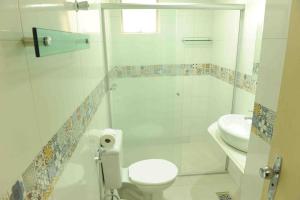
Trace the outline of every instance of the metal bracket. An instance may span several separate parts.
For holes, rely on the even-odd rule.
[[[265,168],[260,168],[259,172],[261,177],[264,179],[270,180],[270,182],[268,192],[268,200],[274,200],[275,195],[277,187],[279,180],[282,163],[282,157],[277,157],[273,166],[273,168],[272,168],[268,166],[264,167]]]
[[[83,1],[79,2],[75,1],[76,9],[77,13],[79,10],[88,10],[90,5],[89,6],[89,2],[87,1]]]
[[[49,36],[45,36],[47,37],[40,38],[39,41],[40,42],[45,46],[50,46],[52,43],[52,38]],[[34,40],[33,38],[25,37],[22,40],[24,45],[27,46],[34,46]]]

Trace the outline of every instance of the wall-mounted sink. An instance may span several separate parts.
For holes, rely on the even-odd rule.
[[[248,151],[248,144],[250,136],[252,120],[243,115],[235,114],[228,114],[230,115],[225,115],[219,118],[218,122],[218,126],[220,130],[221,134],[221,138],[228,144],[234,147],[239,150],[246,152]]]

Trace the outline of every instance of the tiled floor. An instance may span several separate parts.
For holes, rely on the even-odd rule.
[[[217,175],[210,175],[188,176],[182,176],[178,177],[174,184],[168,189],[164,193],[165,199],[168,200],[218,200],[216,192],[230,192],[234,200],[238,200],[237,196],[238,192],[238,186],[228,174],[219,174]]]

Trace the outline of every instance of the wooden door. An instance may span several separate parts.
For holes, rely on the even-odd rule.
[[[274,130],[274,134],[271,145],[271,151],[269,161],[269,166],[273,166],[274,161],[276,156],[282,156],[283,160],[281,173],[277,190],[275,196],[275,200],[300,200],[300,0],[293,0],[292,5],[287,49],[284,68],[281,88],[276,122]],[[264,191],[261,198],[263,200],[267,200],[267,193],[269,185],[269,181],[266,180],[264,186]]]

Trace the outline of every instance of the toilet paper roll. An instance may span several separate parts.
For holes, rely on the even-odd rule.
[[[113,133],[104,131],[101,136],[100,139],[100,145],[104,148],[112,148],[114,145],[116,140],[114,135]]]

